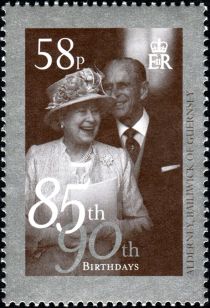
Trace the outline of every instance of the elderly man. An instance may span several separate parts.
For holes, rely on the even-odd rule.
[[[154,272],[161,274],[167,274],[164,265],[166,262],[170,263],[171,273],[177,274],[181,272],[181,256],[182,250],[181,246],[182,224],[182,175],[180,166],[182,158],[182,148],[181,142],[182,138],[180,106],[179,100],[181,91],[177,91],[177,96],[172,95],[170,90],[162,96],[162,93],[148,96],[148,82],[146,78],[146,72],[143,64],[137,60],[129,58],[121,58],[113,60],[107,64],[104,71],[105,75],[105,79],[103,85],[105,92],[115,98],[116,104],[112,111],[112,115],[109,115],[103,120],[98,137],[98,140],[114,146],[126,148],[134,164],[134,169],[137,181],[144,199],[144,203],[148,209],[154,224],[153,231],[148,235],[143,234],[139,242],[142,247],[143,273]],[[175,266],[172,260],[174,258],[180,261],[179,266]],[[173,113],[174,110],[179,112],[179,114]],[[173,248],[176,241],[176,248]],[[155,259],[154,255],[159,255]]]
[[[149,117],[144,107],[144,100],[147,96],[148,92],[148,83],[146,79],[146,72],[143,64],[136,60],[125,58],[126,59],[114,60],[109,64],[108,64],[105,70],[105,74],[104,91],[116,99],[116,104],[112,112],[113,115],[116,119],[117,129],[121,145],[126,148],[132,159],[135,166],[135,174],[138,176],[142,159],[145,141],[149,123]],[[118,142],[117,138],[113,144],[114,145]]]

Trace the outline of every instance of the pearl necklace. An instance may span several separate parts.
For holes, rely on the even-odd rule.
[[[82,154],[81,158],[77,161],[79,163],[88,161],[88,158],[89,160],[91,153],[92,155],[93,149],[93,144],[91,143],[87,151],[83,154]],[[69,148],[67,148],[67,152],[71,158],[71,151],[70,153]]]
[[[86,153],[83,154],[80,159],[79,162],[87,162],[89,160],[90,156],[91,155],[93,151],[93,147],[92,142]]]

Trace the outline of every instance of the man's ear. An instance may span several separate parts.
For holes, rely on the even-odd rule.
[[[141,83],[140,93],[140,97],[142,101],[143,100],[147,97],[148,93],[149,85],[148,81],[145,81]]]

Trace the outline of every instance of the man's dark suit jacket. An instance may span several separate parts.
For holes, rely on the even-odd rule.
[[[173,110],[168,116],[163,112],[154,114],[147,109],[150,119],[141,166],[140,174],[137,182],[144,201],[154,225],[151,231],[143,231],[134,242],[139,248],[140,254],[140,271],[131,273],[134,275],[182,275],[182,117],[178,110]],[[117,147],[121,146],[115,119],[110,115],[103,119],[101,125],[97,140]],[[180,168],[166,172],[161,172],[161,167],[176,164],[180,164]],[[125,261],[128,263],[139,263],[134,257]]]

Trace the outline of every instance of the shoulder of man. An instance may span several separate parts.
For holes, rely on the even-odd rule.
[[[153,181],[162,179],[168,175],[178,174],[181,172],[182,156],[182,131],[177,124],[170,121],[164,115],[159,113],[155,114],[151,112],[147,111],[149,115],[150,119],[145,145],[141,168],[140,175],[140,179],[147,178]]]

